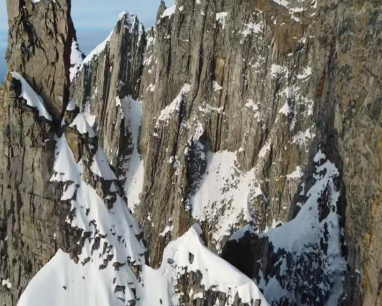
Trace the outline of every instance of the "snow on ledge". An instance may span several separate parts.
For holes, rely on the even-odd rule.
[[[189,84],[185,84],[176,98],[167,106],[162,110],[157,120],[155,128],[156,127],[157,129],[162,121],[167,126],[171,118],[171,114],[175,112],[179,112],[181,107],[181,103],[183,100],[185,95],[187,95],[190,91],[191,87]]]
[[[43,99],[38,95],[35,92],[25,79],[18,73],[16,72],[11,72],[13,78],[20,81],[22,86],[22,91],[19,97],[24,99],[27,101],[27,105],[39,111],[39,117],[43,117],[47,119],[48,121],[52,121],[52,118],[45,106]]]
[[[95,136],[95,134],[93,128],[91,127],[87,121],[84,113],[79,113],[70,125],[70,127],[75,128],[79,133],[83,135],[88,134],[89,139],[90,138],[94,138]]]
[[[167,17],[171,18],[172,15],[175,14],[176,10],[176,6],[174,3],[174,5],[166,9],[163,13],[160,18],[162,18],[162,19]]]

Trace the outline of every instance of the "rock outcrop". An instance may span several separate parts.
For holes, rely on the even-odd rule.
[[[75,33],[70,16],[70,1],[43,1],[39,2],[11,0],[7,1],[9,22],[9,36],[7,57],[9,71],[20,74],[8,73],[1,93],[2,101],[0,143],[0,263],[0,304],[5,306],[16,305],[21,294],[31,279],[61,247],[66,245],[65,219],[70,209],[69,205],[59,204],[61,193],[57,187],[49,183],[52,173],[55,151],[54,133],[69,99],[69,66],[70,50]],[[41,96],[36,95],[33,89]]]
[[[75,39],[75,30],[70,16],[71,4],[68,0],[47,1],[12,0],[8,1],[9,38],[8,42],[7,57],[8,66],[11,71],[16,71],[25,75],[27,80],[44,100],[49,112],[53,115],[55,119],[59,120],[65,108],[69,98],[70,70],[70,56],[72,48],[72,44]]]
[[[156,26],[146,31],[135,16],[123,12],[109,37],[82,61],[70,18],[70,3],[63,1],[32,3],[20,7],[8,1],[10,24],[10,47],[18,51],[8,55],[10,72],[3,90],[3,131],[1,135],[1,190],[3,203],[0,216],[0,298],[4,305],[14,305],[30,278],[61,248],[70,255],[58,253],[44,271],[64,260],[67,267],[81,272],[100,263],[96,276],[101,269],[118,283],[105,283],[102,288],[114,288],[114,294],[125,304],[150,305],[154,303],[196,305],[240,305],[265,303],[249,278],[255,282],[270,305],[382,305],[380,180],[381,166],[381,53],[380,49],[382,10],[377,1],[255,0],[231,1],[177,0],[174,6],[166,8],[163,1],[158,11]],[[107,206],[110,219],[92,215],[92,210],[78,213],[87,207],[86,192],[94,195],[101,207]],[[45,102],[47,112],[26,102],[24,82],[28,82]],[[121,214],[133,224],[114,241],[111,223],[122,224]],[[58,67],[43,53],[53,43]],[[70,156],[70,171],[56,166],[63,156]],[[232,280],[216,276],[214,270],[232,272]],[[142,227],[143,234],[125,207],[123,197]],[[80,287],[67,289],[63,296],[76,294]],[[68,84],[72,77],[71,101],[68,105]],[[249,297],[238,289],[244,281]],[[144,266],[146,247],[150,266]],[[85,269],[72,267],[73,263],[82,263]],[[227,262],[237,267],[246,277],[230,266]],[[22,303],[34,293],[29,290]],[[217,266],[210,270],[211,262],[219,262]],[[39,73],[45,64],[46,74]]]
[[[372,1],[357,2],[309,1],[246,1],[240,2],[180,1],[168,9],[162,4],[158,11],[156,27],[146,32],[146,50],[139,94],[143,109],[139,148],[144,162],[144,181],[139,203],[135,208],[135,214],[142,225],[149,249],[151,266],[159,266],[164,249],[168,242],[182,235],[196,221],[201,221],[208,247],[224,256],[258,282],[264,292],[270,292],[272,281],[277,283],[279,295],[273,293],[271,298],[274,303],[314,305],[348,303],[355,305],[374,299],[379,302],[379,267],[377,251],[380,239],[370,239],[378,230],[378,203],[377,196],[379,120],[379,85],[378,65],[369,66],[368,57],[377,64],[380,55],[377,48],[380,10]],[[306,243],[311,250],[281,250],[272,239],[276,230],[263,234],[271,228],[285,224],[279,231],[287,231],[291,220],[301,221],[301,231],[305,226],[301,211],[304,206],[316,211],[311,217],[318,222],[314,239]],[[229,236],[245,224],[251,224],[234,237],[249,232],[244,238],[227,241]],[[241,247],[252,260],[231,257]],[[372,163],[360,163],[359,156],[375,156]],[[334,172],[327,178],[328,164]],[[318,192],[313,204],[312,192]],[[349,267],[345,267],[345,259],[349,259]],[[286,280],[291,274],[296,276]]]
[[[72,86],[72,98],[79,105],[82,110],[92,116],[89,121],[95,128],[102,146],[118,176],[124,176],[125,170],[126,158],[132,154],[132,138],[128,125],[128,109],[123,109],[127,106],[122,99],[127,96],[137,100],[142,72],[145,43],[145,29],[136,16],[126,13],[121,13],[116,26],[108,38],[84,59],[80,67],[79,72],[75,77],[74,86]]]

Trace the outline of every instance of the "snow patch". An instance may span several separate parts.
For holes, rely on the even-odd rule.
[[[176,10],[176,6],[174,3],[174,5],[166,9],[165,10],[161,16],[160,18],[171,18],[172,15],[175,14]]]
[[[224,237],[231,234],[231,230],[239,220],[251,221],[252,219],[250,204],[253,199],[259,196],[263,195],[255,175],[255,168],[247,172],[239,170],[235,152],[222,151],[215,153],[209,153],[207,156],[207,166],[206,173],[201,181],[199,188],[191,199],[192,207],[192,216],[196,219],[202,221],[208,220],[214,224],[214,228],[210,230],[213,234],[213,239],[218,242]]]
[[[164,124],[164,127],[168,125],[171,118],[171,114],[177,112],[179,113],[181,106],[182,102],[187,94],[190,92],[191,88],[190,84],[185,84],[176,98],[167,106],[162,110],[157,120],[155,128],[156,127],[157,128],[162,124]]]
[[[217,81],[213,81],[213,89],[216,93],[217,92],[223,89],[223,88]]]
[[[218,12],[220,13],[216,13],[216,22],[217,20],[224,30],[226,23],[226,18],[228,15],[228,13],[226,12]]]
[[[45,106],[43,99],[38,95],[35,92],[25,79],[18,73],[16,72],[11,72],[13,78],[19,81],[20,81],[22,87],[22,91],[19,97],[20,98],[22,98],[26,100],[28,106],[32,108],[37,110],[39,114],[39,117],[43,117],[49,121],[52,121],[52,118]]]
[[[73,39],[72,42],[71,49],[70,64],[71,62],[70,73],[70,81],[73,81],[79,69],[84,58],[84,56],[82,52],[80,51],[79,47],[78,42]]]
[[[299,179],[303,176],[303,172],[300,166],[297,166],[295,170],[291,173],[286,176],[288,180]]]
[[[85,114],[81,113],[79,113],[70,125],[70,127],[74,128],[80,133],[84,135],[86,135],[87,134],[89,138],[94,138],[95,136],[94,130],[92,128],[87,121],[86,118]]]

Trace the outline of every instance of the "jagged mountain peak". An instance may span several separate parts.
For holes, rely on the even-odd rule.
[[[27,3],[18,7],[8,2],[10,22],[10,50],[23,50],[25,34],[17,25],[24,22],[31,29],[40,29],[30,37],[44,37],[52,25],[67,25],[62,41],[56,43],[54,34],[45,44],[54,44],[58,55],[56,75],[50,76],[51,67],[40,57],[38,39],[29,46],[28,52],[14,52],[10,58],[10,70],[3,88],[3,128],[0,134],[0,177],[3,207],[0,212],[0,298],[4,305],[142,305],[380,305],[380,220],[379,198],[380,148],[379,49],[381,8],[368,1],[255,1],[178,0],[169,8],[161,1],[155,26],[146,32],[134,14],[122,13],[108,38],[84,59],[71,26],[69,1]],[[56,12],[65,19],[51,20],[50,12]],[[36,76],[41,69],[47,69],[47,75]]]

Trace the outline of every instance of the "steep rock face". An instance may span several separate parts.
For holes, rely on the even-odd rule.
[[[336,185],[341,194],[336,208],[341,217],[341,221],[346,238],[346,247],[343,251],[344,256],[348,253],[349,272],[345,281],[345,289],[340,300],[327,300],[328,296],[321,296],[327,303],[349,305],[380,305],[382,301],[380,293],[380,262],[379,249],[381,242],[379,227],[380,210],[378,206],[379,190],[380,149],[379,140],[381,135],[380,120],[381,113],[380,94],[380,75],[376,72],[379,68],[381,54],[377,45],[380,40],[380,29],[381,9],[372,1],[349,1],[337,2],[326,1],[318,3],[317,12],[311,22],[316,26],[311,28],[308,35],[315,37],[312,47],[315,51],[314,68],[321,71],[320,82],[311,90],[317,93],[314,102],[315,117],[319,140],[326,153],[330,154],[329,159],[338,166],[339,174]],[[261,271],[265,274],[272,270],[275,277],[279,279],[284,289],[288,286],[280,272],[284,267],[273,269],[265,268],[280,262],[273,249],[263,259],[263,269],[256,263],[243,268],[255,277]],[[251,243],[244,243],[248,238],[243,238],[242,249],[246,252],[256,252],[255,258],[261,258],[264,254],[264,248],[259,247],[258,238],[253,238]],[[314,302],[311,297],[304,303],[322,305],[323,300]],[[234,242],[232,246],[226,245],[231,251],[239,249]],[[301,295],[305,287],[298,286]],[[296,299],[291,299],[287,305],[295,303]],[[306,268],[307,273],[312,273],[311,269]],[[303,184],[308,182],[304,177]],[[287,259],[287,267],[291,260]],[[271,263],[265,262],[271,258]],[[326,194],[322,193],[322,199]],[[320,201],[319,206],[324,202]]]
[[[75,77],[72,88],[71,98],[89,115],[88,119],[99,137],[100,143],[108,157],[118,176],[124,177],[126,160],[132,153],[133,142],[130,129],[125,128],[129,125],[128,118],[129,108],[124,98],[128,96],[134,99],[138,97],[144,52],[145,40],[144,28],[136,16],[126,13],[121,13],[116,26],[108,38],[86,57],[79,68],[79,72]]]
[[[224,256],[258,282],[272,303],[316,305],[346,303],[356,305],[373,301],[380,303],[379,269],[378,192],[380,115],[378,62],[380,58],[377,45],[380,38],[380,8],[372,1],[246,1],[236,1],[179,1],[172,8],[166,8],[163,3],[158,11],[156,27],[146,33],[146,47],[139,97],[143,106],[140,151],[144,159],[144,179],[142,193],[135,214],[144,227],[152,266],[159,266],[164,249],[169,241],[182,235],[195,220],[202,222],[208,247],[216,252],[223,250]],[[289,246],[281,247],[275,233],[289,230],[299,222],[302,229],[312,222],[318,222],[306,244],[308,251],[291,241]],[[245,264],[230,256],[240,249],[252,259]],[[246,223],[251,225],[234,234],[235,239],[224,245],[230,235]],[[350,272],[345,280],[345,258],[348,252]],[[312,210],[309,220],[304,217],[306,209]],[[348,241],[346,249],[344,242],[344,230]],[[342,292],[343,282],[347,290]]]
[[[79,162],[81,179],[76,187],[71,172],[55,171],[55,177],[64,185],[54,191],[52,196],[57,202],[63,191],[62,210],[49,221],[43,219],[41,225],[55,223],[54,229],[68,234],[68,240],[58,237],[58,246],[66,246],[74,262],[83,262],[85,267],[97,267],[114,275],[129,275],[129,290],[121,284],[105,284],[102,288],[113,288],[124,303],[176,303],[214,305],[218,302],[230,305],[257,303],[262,299],[255,286],[250,297],[235,294],[236,282],[218,281],[206,266],[218,260],[202,246],[199,227],[188,228],[196,221],[201,223],[207,248],[222,256],[254,280],[272,305],[381,305],[381,289],[379,180],[380,166],[380,60],[381,10],[376,1],[273,1],[269,0],[223,1],[192,1],[178,0],[172,8],[160,7],[156,27],[145,33],[135,17],[123,13],[110,37],[77,66],[71,61],[69,66],[80,69],[72,86],[72,96],[83,112],[79,113],[73,101],[65,111],[65,136],[54,136],[56,143],[66,142],[72,164]],[[75,214],[87,190],[113,213],[115,202],[122,207],[123,192],[106,161],[106,156],[116,170],[118,178],[125,180],[125,195],[144,229],[151,265],[160,269],[156,271],[144,265],[141,276],[146,285],[142,288],[130,271],[139,275],[143,258],[138,264],[109,257],[110,243],[106,227],[99,231],[99,220],[95,218],[96,227],[86,228],[87,214]],[[7,217],[24,202],[14,196],[0,218],[1,264],[5,266],[3,291],[7,302],[19,293],[33,270],[17,288],[9,286],[17,278],[9,264],[12,252],[7,236],[18,223]],[[50,161],[48,174],[54,165],[51,147],[40,160],[38,151],[31,151],[34,173],[44,173],[45,161]],[[20,95],[20,84],[9,76],[3,101],[7,107]],[[51,126],[45,119],[42,124],[26,120],[34,125],[29,130],[52,140]],[[25,126],[12,120],[3,137],[11,137],[14,144],[20,139],[11,133]],[[139,228],[134,226],[135,246],[142,247]],[[68,216],[72,227],[63,229],[63,216]],[[63,263],[62,253],[58,252],[52,263]],[[59,294],[73,296],[81,286]],[[6,158],[18,150],[5,146]],[[91,167],[96,160],[104,165],[96,170]],[[99,251],[100,241],[106,242],[105,252]],[[17,108],[9,108],[27,116],[34,116]],[[117,269],[123,265],[122,274],[112,271],[111,265]],[[235,272],[234,279],[240,282],[245,278]],[[65,266],[73,267],[65,253]],[[13,244],[16,255],[21,246]],[[23,301],[33,294],[30,288]],[[29,248],[36,238],[28,238]],[[57,151],[56,163],[63,152]],[[103,145],[106,155],[99,151]],[[13,159],[1,158],[6,163]],[[18,187],[6,187],[18,191]]]
[[[343,305],[382,305],[382,297],[381,293],[382,283],[381,275],[382,261],[380,254],[382,242],[381,229],[381,215],[382,211],[380,206],[381,188],[381,125],[381,60],[382,54],[379,45],[382,38],[381,30],[382,10],[379,3],[375,1],[338,1],[337,12],[339,26],[334,33],[336,40],[335,56],[332,57],[335,64],[335,87],[329,98],[333,101],[337,101],[334,126],[339,135],[339,149],[344,164],[343,171],[347,202],[345,230],[349,254],[348,259],[350,270],[347,283],[347,298]]]
[[[307,14],[314,14],[315,8],[310,1],[297,3],[290,9],[271,1],[218,2],[204,1],[199,2],[178,1],[174,10],[161,8],[156,28],[147,39],[154,41],[148,48],[141,89],[143,113],[141,146],[145,161],[145,181],[142,197],[142,205],[138,207],[137,217],[144,226],[146,238],[150,242],[152,265],[158,265],[162,251],[168,240],[181,235],[195,219],[202,222],[210,249],[221,250],[228,236],[243,225],[250,223],[257,229],[261,230],[288,219],[289,205],[295,195],[299,181],[313,153],[308,151],[317,134],[313,110],[315,93],[311,90],[320,80],[311,68],[313,57],[310,38],[306,33],[309,23],[303,18],[294,17],[293,13],[305,8]],[[167,226],[172,226],[172,232],[165,235],[160,235]],[[149,212],[154,216],[152,221],[146,219]]]
[[[0,226],[0,277],[2,285],[0,289],[0,305],[15,305],[24,289],[31,279],[56,252],[58,248],[66,246],[65,229],[65,218],[71,207],[64,204],[58,205],[60,197],[57,187],[49,183],[54,161],[54,139],[55,121],[59,119],[67,102],[69,90],[69,57],[74,31],[70,15],[70,2],[60,1],[46,1],[35,3],[31,1],[7,1],[9,22],[9,48],[7,54],[9,70],[14,72],[8,74],[2,90],[2,100],[0,146],[0,187],[1,193]],[[39,93],[35,93],[32,87]]]
[[[75,38],[75,31],[71,20],[70,13],[71,6],[70,1],[65,0],[51,1],[40,1],[36,2],[29,0],[7,0],[8,9],[9,33],[7,59],[9,69],[26,75],[26,80],[34,87],[37,92],[46,102],[48,110],[55,118],[59,120],[69,96],[69,78],[70,58],[72,42]]]

